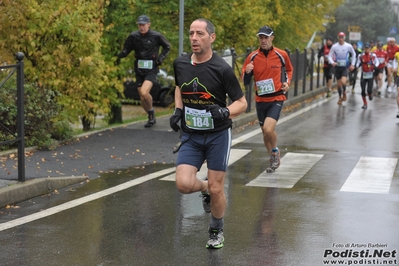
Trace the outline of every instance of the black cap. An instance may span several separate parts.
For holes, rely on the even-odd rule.
[[[136,25],[137,24],[145,24],[150,23],[150,18],[146,15],[142,15],[138,17]]]
[[[325,39],[328,40],[334,41],[332,36],[329,36]]]
[[[370,48],[370,43],[365,43],[364,48]]]
[[[261,35],[270,36],[274,34],[274,33],[273,29],[268,26],[264,26],[260,28],[257,34],[257,36]]]

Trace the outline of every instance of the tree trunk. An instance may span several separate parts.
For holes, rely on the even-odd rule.
[[[85,117],[82,117],[81,121],[82,120],[83,131],[87,132],[88,131],[90,130],[90,126],[91,124],[90,120]]]
[[[120,104],[116,105],[112,105],[111,108],[109,124],[119,124],[123,123],[122,114],[122,105]]]

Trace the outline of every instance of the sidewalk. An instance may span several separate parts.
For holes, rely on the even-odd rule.
[[[4,152],[0,154],[1,161],[0,174],[0,208],[46,194],[77,183],[84,182],[88,179],[97,178],[104,173],[117,171],[134,167],[145,167],[155,163],[174,164],[174,161],[168,161],[171,153],[179,142],[178,133],[172,131],[169,126],[169,116],[157,117],[157,124],[152,128],[148,129],[144,128],[145,121],[135,122],[108,129],[93,131],[77,136],[75,141],[66,145],[61,145],[51,151],[29,151],[29,156],[26,156],[25,163],[26,181],[22,183],[17,182],[18,178],[16,160],[10,159]],[[302,103],[322,93],[325,89],[319,89],[306,96],[287,100],[283,108],[282,116],[302,107]],[[256,112],[252,111],[244,114],[233,120],[233,130],[257,120]]]

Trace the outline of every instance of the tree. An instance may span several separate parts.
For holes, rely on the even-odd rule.
[[[81,116],[86,123],[84,129],[89,129],[96,113],[108,113],[110,104],[118,100],[118,94],[115,88],[122,92],[122,86],[116,79],[116,72],[113,62],[106,61],[101,49],[100,39],[104,30],[103,21],[105,6],[104,1],[99,0],[93,1],[41,0],[4,0],[0,5],[0,48],[2,59],[10,61],[10,56],[21,50],[26,56],[25,65],[26,81],[58,92],[56,100],[67,112],[71,120],[75,120]]]
[[[276,8],[274,12],[272,12],[273,16],[278,22],[275,26],[275,30],[278,37],[276,37],[276,46],[286,47],[290,49],[299,48],[304,48],[309,41],[314,32],[322,32],[325,30],[324,25],[326,15],[332,14],[335,9],[344,1],[342,0],[337,1],[315,0],[281,0],[276,2]],[[271,6],[269,9],[273,10]]]
[[[203,17],[212,21],[216,28],[217,39],[213,45],[214,50],[222,50],[227,48],[234,47],[238,54],[244,54],[248,46],[253,48],[258,46],[256,35],[259,28],[266,24],[274,28],[276,33],[275,44],[283,48],[287,47],[291,49],[305,46],[315,31],[324,31],[325,15],[331,15],[335,8],[341,4],[343,0],[338,1],[322,0],[252,0],[244,1],[204,0],[185,0],[184,43],[184,51],[188,52],[191,50],[187,33],[191,22],[198,18]],[[166,36],[172,45],[171,53],[165,62],[168,67],[177,55],[179,23],[179,1],[162,2],[158,0],[148,0],[135,2],[135,17],[142,14],[150,15],[152,27]]]
[[[375,40],[379,36],[387,36],[389,33],[389,28],[394,26],[397,27],[398,23],[398,15],[395,13],[389,0],[370,1],[366,0],[347,0],[344,4],[338,7],[335,12],[335,22],[329,24],[327,28],[326,35],[337,36],[337,32],[344,32],[348,35],[348,26],[360,26],[362,30],[362,40],[365,41]]]
[[[135,23],[134,13],[135,7],[129,0],[120,0],[118,1],[111,1],[107,6],[105,11],[104,24],[105,29],[101,38],[102,48],[101,50],[107,62],[115,62],[117,54],[122,50],[124,41],[129,34],[128,29],[132,29],[132,26],[136,26]],[[111,107],[109,113],[109,124],[121,123],[123,122],[122,113],[122,105],[120,100],[111,103]],[[118,66],[114,75],[118,81],[119,84],[122,84],[122,80],[126,73],[125,68],[132,68],[131,60],[126,64],[127,60],[123,60],[122,67]],[[118,98],[122,98],[122,95],[117,88],[113,88],[119,96]]]

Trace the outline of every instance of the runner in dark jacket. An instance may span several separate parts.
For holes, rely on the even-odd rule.
[[[320,49],[318,54],[318,58],[319,58],[323,57],[324,59],[323,71],[326,82],[327,92],[326,97],[330,97],[331,95],[332,81],[333,68],[331,64],[329,63],[328,59],[328,55],[331,48],[333,44],[333,39],[331,36],[327,37],[326,42]]]
[[[354,70],[348,73],[349,77],[349,84],[352,85],[352,89],[351,91],[353,95],[354,93],[354,86],[355,88],[358,72],[358,67],[356,67],[357,63],[357,61],[356,61]],[[358,48],[357,42],[352,42],[352,46],[356,54],[356,59],[362,52],[362,50]],[[350,61],[351,59],[351,53],[350,55]]]
[[[152,103],[152,97],[150,93],[154,82],[159,71],[159,67],[170,51],[170,45],[167,39],[160,33],[150,29],[150,21],[149,17],[145,15],[140,15],[137,22],[139,30],[131,33],[126,40],[124,44],[124,48],[118,55],[117,63],[119,63],[120,59],[126,57],[130,52],[134,50],[136,59],[134,63],[134,67],[138,89],[140,96],[141,103],[144,109],[148,114],[148,120],[144,127],[152,127],[156,122],[155,116]],[[163,48],[159,55],[159,47]]]

